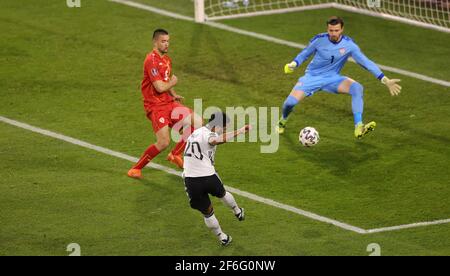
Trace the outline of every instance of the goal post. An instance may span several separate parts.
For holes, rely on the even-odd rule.
[[[199,23],[206,22],[205,9],[204,3],[205,5],[205,0],[194,0],[195,17],[195,21]]]
[[[314,9],[334,8],[401,22],[427,28],[433,29],[450,33],[450,0],[194,0],[195,4],[195,16],[196,22],[201,22],[242,17],[291,12]]]

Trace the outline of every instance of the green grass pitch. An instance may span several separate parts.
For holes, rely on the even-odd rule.
[[[174,62],[174,71],[180,80],[176,91],[187,98],[185,104],[192,107],[195,98],[203,98],[203,106],[280,106],[305,65],[293,76],[285,76],[281,68],[299,52],[295,49],[193,23],[181,21],[106,1],[82,1],[82,8],[68,9],[63,1],[3,0],[0,5],[0,115],[137,157],[154,139],[150,124],[144,115],[139,87],[144,57],[151,49],[151,33],[160,26],[171,32],[171,56]],[[217,199],[213,200],[221,227],[235,239],[232,246],[222,249],[204,225],[200,214],[190,209],[181,178],[155,170],[145,168],[143,181],[132,180],[125,175],[132,163],[5,124],[0,122],[0,255],[67,255],[66,246],[73,242],[80,244],[83,255],[368,255],[367,244],[380,243],[382,255],[450,255],[450,224],[432,226],[366,235],[357,234],[238,196],[237,200],[247,211],[247,220],[241,224]],[[402,78],[403,93],[398,97],[391,97],[385,87],[356,64],[348,63],[342,72],[365,85],[365,120],[375,120],[379,124],[374,133],[359,142],[354,139],[350,97],[318,93],[297,107],[280,142],[280,149],[275,154],[260,154],[260,143],[234,143],[219,147],[216,158],[217,170],[227,185],[366,229],[450,218],[450,187],[448,166],[450,159],[450,88],[387,72],[388,77]],[[221,21],[228,25],[304,44],[316,34],[325,30],[324,21],[329,15],[340,14],[346,21],[346,31],[375,62],[412,71],[440,79],[450,80],[450,35],[341,11],[328,9]],[[305,149],[298,144],[298,130],[309,125],[319,129],[321,141],[315,148]],[[192,16],[192,1],[175,1],[139,0],[144,3]],[[171,166],[162,155],[155,159],[155,163]]]

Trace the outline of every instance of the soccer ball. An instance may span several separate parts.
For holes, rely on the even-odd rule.
[[[315,128],[311,127],[305,127],[300,131],[299,138],[300,143],[304,146],[309,147],[316,145],[319,141],[320,137],[318,132]]]

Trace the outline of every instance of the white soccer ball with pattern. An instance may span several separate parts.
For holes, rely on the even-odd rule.
[[[316,145],[319,141],[320,139],[318,131],[315,128],[311,127],[305,127],[300,131],[299,138],[300,143],[304,146],[309,147]]]

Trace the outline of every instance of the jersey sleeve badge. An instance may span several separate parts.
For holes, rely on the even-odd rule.
[[[151,71],[152,75],[156,77],[158,74],[158,70],[156,68],[152,68]]]

